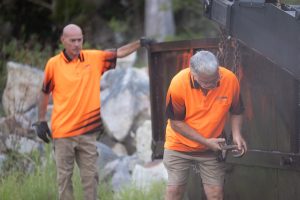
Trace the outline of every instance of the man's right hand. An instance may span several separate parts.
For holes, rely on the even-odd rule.
[[[46,121],[38,121],[31,125],[34,127],[35,127],[38,137],[44,141],[44,142],[49,143],[51,139],[52,139],[50,130]]]
[[[225,143],[225,138],[208,138],[207,140],[206,138],[206,143],[205,145],[210,149],[214,151],[218,151],[222,149],[221,148]]]

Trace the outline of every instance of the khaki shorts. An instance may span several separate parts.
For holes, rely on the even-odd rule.
[[[217,156],[213,152],[205,154],[194,156],[186,153],[165,149],[164,152],[163,162],[167,170],[168,174],[168,185],[184,185],[187,183],[190,171],[190,170],[194,170],[194,174],[198,174],[201,178],[203,184],[215,185],[219,186],[223,186],[224,182],[225,172],[225,163],[217,161]]]

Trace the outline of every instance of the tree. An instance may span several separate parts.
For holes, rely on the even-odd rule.
[[[172,0],[146,0],[145,7],[145,32],[146,36],[153,38],[154,38],[158,41],[163,41],[165,40],[167,36],[174,36],[175,32],[175,26],[173,12],[172,4]]]

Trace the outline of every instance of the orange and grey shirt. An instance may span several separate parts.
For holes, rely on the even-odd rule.
[[[100,83],[101,75],[106,71],[115,67],[116,63],[116,51],[82,50],[78,58],[70,59],[64,51],[57,55],[49,59],[46,65],[44,75],[43,86],[42,91],[47,94],[52,93],[54,107],[53,108],[51,121],[52,135],[53,138],[61,138],[74,136],[99,131],[102,125],[100,115]]]
[[[229,110],[233,114],[240,115],[244,110],[242,100],[240,94],[240,89],[239,82],[235,75],[229,70],[223,67],[219,67],[220,79],[216,88],[210,90],[205,94],[198,83],[191,76],[190,68],[183,69],[178,74],[173,77],[169,87],[166,99],[166,113],[168,120],[166,130],[165,143],[164,147],[167,149],[186,152],[199,151],[207,150],[205,146],[187,138],[172,129],[170,125],[170,120],[178,120],[184,122],[204,137],[207,138],[216,138],[220,136],[223,130]]]

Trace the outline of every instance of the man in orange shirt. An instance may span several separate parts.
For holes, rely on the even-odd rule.
[[[219,162],[215,152],[220,151],[225,142],[221,135],[229,112],[231,113],[231,121],[233,141],[237,145],[239,150],[247,151],[247,145],[241,134],[242,116],[244,109],[240,93],[240,88],[238,80],[234,74],[225,68],[219,66],[217,58],[211,52],[205,51],[200,51],[191,57],[190,64],[190,68],[183,69],[172,79],[168,91],[166,101],[166,112],[168,119],[166,130],[165,147],[163,162],[168,172],[168,181],[165,200],[178,200],[182,199],[187,181],[189,172],[191,165],[195,165],[199,170],[207,200],[219,200],[223,199],[223,186],[225,173],[224,162]]]
[[[96,146],[97,133],[101,128],[102,124],[100,114],[100,83],[101,75],[106,71],[115,68],[117,58],[121,58],[126,56],[137,50],[139,47],[148,45],[151,40],[145,39],[138,40],[116,49],[108,51],[94,50],[82,50],[83,36],[81,28],[74,24],[70,24],[64,27],[61,37],[61,41],[64,47],[63,51],[57,55],[49,59],[45,68],[45,73],[42,90],[40,97],[38,122],[35,124],[38,136],[47,143],[53,139],[57,172],[59,199],[64,200],[73,200],[72,176],[75,160],[79,168],[85,200],[97,200],[98,172],[96,162],[98,156]],[[51,120],[51,134],[45,119],[49,96],[52,93],[54,107]]]

